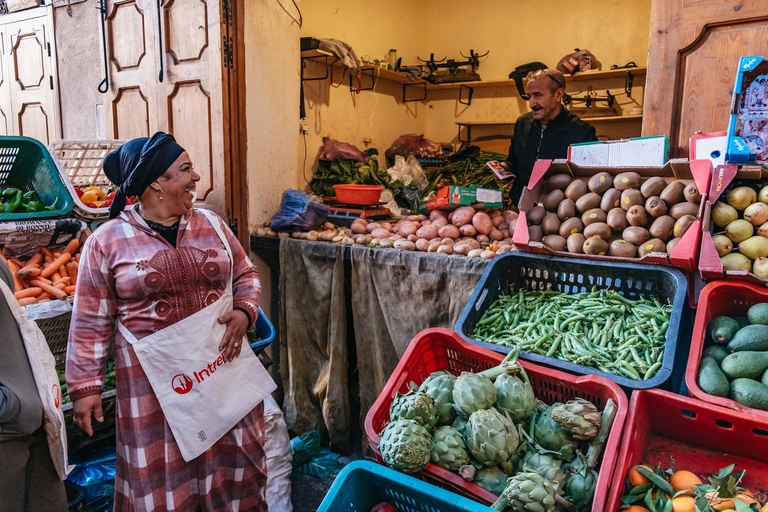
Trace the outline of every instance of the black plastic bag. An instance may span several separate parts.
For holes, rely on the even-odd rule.
[[[288,189],[282,194],[280,210],[273,216],[270,227],[273,231],[280,232],[310,231],[319,228],[325,221],[329,212],[329,207],[319,202],[319,200],[302,191],[292,189]]]

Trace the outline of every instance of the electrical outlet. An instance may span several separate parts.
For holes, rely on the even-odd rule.
[[[306,133],[308,132],[308,126],[305,120],[301,119],[299,127],[301,132]]]

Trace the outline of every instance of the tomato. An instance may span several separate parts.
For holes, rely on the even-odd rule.
[[[77,194],[79,199],[83,195],[84,191],[78,187],[75,187],[75,191]]]

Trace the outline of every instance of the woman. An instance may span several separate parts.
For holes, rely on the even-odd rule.
[[[267,511],[264,497],[267,477],[265,465],[263,403],[259,404],[208,450],[186,463],[162,407],[132,344],[145,337],[154,336],[221,301],[231,288],[232,308],[217,320],[227,327],[222,339],[209,341],[218,344],[224,363],[240,356],[244,334],[257,318],[260,286],[257,270],[224,222],[192,208],[198,179],[188,156],[171,135],[160,132],[149,138],[134,139],[106,156],[103,169],[110,180],[119,186],[110,210],[110,219],[86,240],[81,258],[70,333],[66,377],[77,425],[92,436],[91,416],[103,422],[100,396],[105,372],[105,360],[111,339],[114,334],[117,389],[117,463],[115,489],[115,511],[236,511]],[[139,195],[139,206],[124,212],[127,196]],[[188,342],[203,340],[206,332]]]

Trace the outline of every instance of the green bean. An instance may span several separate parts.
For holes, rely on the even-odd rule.
[[[652,365],[646,372],[643,378],[643,380],[647,380],[654,376],[661,367],[662,363],[663,362],[659,361]]]

